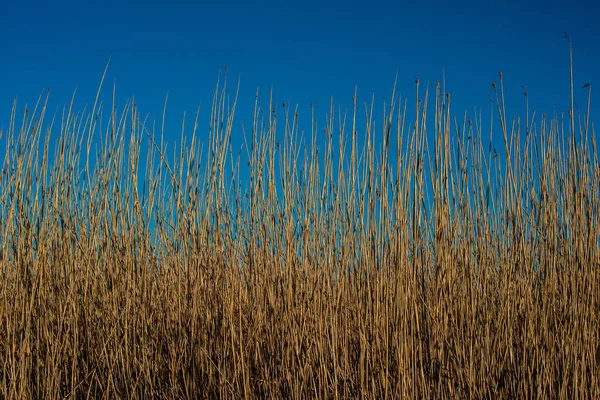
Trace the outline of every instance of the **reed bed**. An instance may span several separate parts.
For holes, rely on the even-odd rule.
[[[407,101],[393,95],[378,119],[372,105],[361,107],[355,95],[353,109],[346,115],[331,107],[322,125],[313,111],[310,133],[301,131],[297,109],[268,100],[263,110],[257,94],[252,125],[242,132],[234,120],[238,95],[228,97],[227,84],[217,84],[207,133],[200,121],[182,129],[180,145],[170,150],[161,138],[161,123],[148,122],[133,101],[120,111],[97,100],[89,111],[77,112],[68,106],[61,115],[48,116],[47,96],[20,119],[14,108],[9,127],[2,133],[5,149],[0,181],[0,398],[60,398],[596,398],[600,397],[600,236],[599,167],[594,131],[587,114],[576,118],[572,107],[566,120],[536,115],[526,107],[524,118],[506,116],[502,76],[493,88],[492,124],[451,114],[451,98],[437,84],[429,90],[417,81],[413,114],[407,115]],[[231,148],[231,136],[243,134],[246,141],[241,152]],[[505,148],[491,147],[499,134]]]

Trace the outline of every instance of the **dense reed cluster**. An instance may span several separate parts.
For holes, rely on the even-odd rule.
[[[182,129],[181,142],[170,152],[159,129],[147,120],[132,101],[121,111],[97,101],[87,113],[66,108],[62,115],[49,117],[46,97],[20,119],[15,112],[1,139],[5,146],[0,181],[0,397],[7,399],[38,398],[479,398],[598,398],[600,394],[600,171],[593,127],[587,117],[570,113],[564,120],[534,115],[527,107],[525,118],[506,117],[501,75],[493,90],[492,124],[451,115],[451,98],[438,84],[431,91],[416,82],[415,115],[407,115],[407,102],[393,95],[380,120],[374,117],[373,105],[357,110],[357,98],[348,116],[331,107],[323,124],[313,114],[311,132],[302,134],[297,110],[269,101],[264,110],[257,95],[252,128],[234,123],[237,94],[229,99],[225,85],[217,85],[207,133],[196,119],[192,127]],[[232,134],[247,140],[241,152],[231,148]],[[499,135],[505,148],[493,148]]]

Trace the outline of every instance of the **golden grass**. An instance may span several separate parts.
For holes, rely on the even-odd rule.
[[[7,399],[38,398],[517,398],[600,398],[599,169],[593,127],[586,121],[576,141],[559,121],[528,114],[525,119],[506,119],[501,77],[495,93],[504,151],[484,148],[487,132],[479,120],[455,119],[450,112],[450,98],[436,86],[433,102],[418,84],[414,120],[406,115],[406,103],[393,98],[376,130],[372,106],[365,109],[364,129],[355,105],[348,122],[332,108],[323,127],[314,122],[308,145],[303,141],[296,112],[289,107],[261,110],[257,99],[251,132],[247,132],[248,163],[229,149],[237,95],[229,108],[224,86],[215,92],[206,152],[196,134],[197,122],[172,154],[131,102],[120,114],[97,103],[88,114],[67,109],[56,123],[43,124],[47,108],[45,99],[18,124],[15,111],[5,135],[6,153],[0,178],[0,397]],[[53,124],[61,127],[54,153],[49,135]],[[320,155],[316,153],[317,135],[326,134]]]

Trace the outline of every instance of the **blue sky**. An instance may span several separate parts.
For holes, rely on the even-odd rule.
[[[214,2],[104,2],[4,2],[0,9],[0,127],[7,127],[12,102],[16,97],[20,107],[34,103],[43,88],[51,87],[51,109],[65,105],[77,87],[76,107],[93,103],[95,92],[106,63],[111,58],[103,98],[109,100],[115,82],[118,106],[134,96],[142,113],[161,112],[168,91],[167,141],[179,140],[182,112],[195,112],[200,105],[200,123],[208,123],[211,100],[219,70],[228,67],[232,92],[239,75],[241,84],[234,140],[239,139],[242,121],[248,126],[256,87],[267,101],[268,89],[272,87],[276,101],[299,104],[301,116],[310,114],[310,104],[315,103],[317,117],[323,121],[331,95],[342,108],[350,108],[354,87],[358,86],[359,102],[369,101],[374,93],[377,111],[389,99],[396,73],[398,77],[398,93],[413,101],[416,76],[424,83],[440,80],[445,69],[446,88],[452,95],[453,111],[459,115],[476,107],[487,113],[492,81],[498,81],[498,71],[504,71],[508,113],[525,111],[522,84],[528,89],[531,108],[542,112],[567,112],[569,99],[568,44],[561,34],[566,30],[573,39],[576,99],[583,106],[588,94],[581,86],[586,83],[592,84],[592,110],[600,103],[600,80],[597,67],[600,63],[600,10],[592,1],[489,1],[443,2],[359,1],[331,2],[310,0],[301,2],[279,1],[249,2],[240,1]],[[310,124],[305,123],[300,129],[310,131]]]

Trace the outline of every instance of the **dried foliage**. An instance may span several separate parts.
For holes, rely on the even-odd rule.
[[[493,103],[505,149],[488,148],[498,130],[483,128],[481,119],[460,121],[450,115],[450,97],[436,85],[433,102],[417,82],[414,120],[406,115],[406,102],[392,98],[376,130],[372,107],[366,107],[364,125],[355,104],[349,119],[331,109],[322,128],[314,117],[310,143],[305,143],[296,111],[288,105],[261,109],[257,98],[251,132],[246,132],[247,163],[230,148],[237,94],[229,107],[225,88],[217,85],[206,142],[196,136],[197,121],[172,154],[131,102],[120,113],[97,102],[87,114],[66,109],[59,122],[43,125],[47,107],[45,98],[18,123],[15,111],[3,139],[7,145],[0,181],[0,397],[7,399],[38,398],[481,398],[600,398],[600,336],[599,166],[593,129],[586,118],[578,132],[563,129],[561,120],[534,117],[506,119],[501,76]],[[53,152],[50,137],[53,124],[61,127]]]

